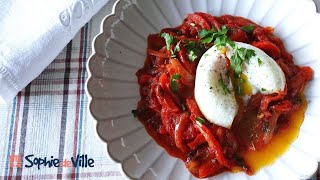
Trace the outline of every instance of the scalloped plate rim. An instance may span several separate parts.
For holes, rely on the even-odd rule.
[[[91,94],[89,90],[89,86],[88,85],[89,81],[94,77],[91,76],[93,76],[90,69],[90,65],[89,67],[92,58],[96,55],[95,45],[96,39],[100,38],[98,37],[104,34],[105,32],[103,27],[105,22],[110,18],[116,15],[116,9],[118,5],[120,2],[120,0],[115,0],[117,1],[113,4],[112,11],[111,13],[103,18],[100,24],[100,30],[98,34],[93,38],[91,45],[92,52],[86,64],[86,68],[87,70],[88,76],[85,83],[85,92],[88,98],[88,103],[87,110],[96,122],[95,132],[98,137],[104,142],[105,142],[107,151],[108,151],[108,145],[108,141],[101,136],[98,130],[99,121],[93,114],[91,110],[91,105],[93,100],[93,96]],[[107,155],[119,168],[121,171],[121,173],[127,177],[130,177],[123,171],[121,163],[119,162],[111,156],[109,152],[107,154]]]

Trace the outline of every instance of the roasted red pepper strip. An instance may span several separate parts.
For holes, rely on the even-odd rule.
[[[175,140],[176,146],[182,150],[183,152],[187,152],[187,148],[186,144],[183,143],[183,132],[186,128],[188,124],[189,118],[188,114],[187,113],[183,113],[179,118],[179,122],[178,123],[175,127]]]
[[[206,126],[201,124],[196,121],[196,117],[201,117],[201,113],[194,99],[187,99],[186,101],[189,108],[191,112],[191,116],[190,117],[193,122],[195,126],[201,133],[204,137],[208,143],[209,146],[216,156],[216,157],[220,164],[221,164],[226,167],[230,168],[230,164],[223,154],[220,143],[218,142],[210,131]]]
[[[169,58],[170,56],[171,55],[166,52],[163,52],[157,51],[150,49],[148,49],[147,52],[150,56],[151,55],[162,58]]]
[[[192,143],[191,141],[188,145],[191,149],[195,150],[198,146],[206,142],[206,140],[202,134],[198,134],[198,135]]]
[[[189,13],[188,18],[189,21],[194,23],[197,24],[202,27],[202,29],[210,30],[211,28],[211,27],[207,21],[206,20],[206,19],[201,16],[197,14],[190,14]]]
[[[280,49],[274,44],[270,42],[266,41],[261,41],[263,42],[256,42],[252,43],[252,45],[262,50],[268,54],[268,55],[274,59],[278,59],[281,55]]]
[[[199,13],[195,13],[197,14],[204,18],[208,22],[212,25],[211,26],[215,27],[216,30],[220,30],[221,28],[221,26],[213,16],[209,14],[198,12]]]

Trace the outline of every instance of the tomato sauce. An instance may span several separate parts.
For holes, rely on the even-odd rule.
[[[141,99],[138,104],[137,111],[137,117],[145,127],[150,136],[172,156],[181,159],[192,174],[197,177],[203,178],[215,175],[225,171],[241,170],[251,175],[262,167],[271,163],[286,150],[297,136],[301,125],[306,107],[306,102],[302,94],[306,83],[312,79],[313,73],[311,67],[300,67],[294,64],[292,55],[287,52],[281,40],[272,33],[273,29],[269,27],[263,27],[245,18],[227,15],[218,17],[203,13],[189,14],[181,25],[175,28],[165,28],[158,34],[149,35],[148,42],[147,57],[143,68],[137,71],[138,82],[140,86]],[[238,113],[233,122],[231,129],[217,126],[207,121],[199,109],[194,98],[194,84],[197,65],[201,57],[214,43],[202,43],[200,35],[203,30],[209,31],[213,29],[219,31],[224,27],[228,29],[227,36],[230,40],[248,43],[261,49],[274,59],[284,72],[286,79],[286,89],[282,92],[266,95],[259,93],[251,96],[247,104],[240,102]],[[244,92],[250,91],[250,87],[244,87]]]
[[[304,118],[304,114],[307,108],[307,101],[303,96],[302,101],[303,99],[302,107],[298,110],[292,113],[289,119],[290,119],[285,130],[280,130],[273,134],[272,140],[262,148],[260,150],[243,152],[243,158],[250,166],[254,173],[255,172],[267,165],[271,164],[287,150],[288,150],[291,144],[298,137],[300,128]]]

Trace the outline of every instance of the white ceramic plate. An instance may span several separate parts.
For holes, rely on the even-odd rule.
[[[319,119],[320,113],[318,109],[320,105],[320,44],[320,17],[316,12],[314,3],[310,0],[169,0],[121,0],[115,4],[113,14],[105,18],[101,25],[101,32],[95,39],[93,45],[93,53],[88,63],[89,78],[87,82],[87,93],[89,97],[90,104],[89,108],[92,115],[97,121],[97,131],[100,137],[106,142],[109,156],[115,161],[121,164],[124,174],[133,179],[194,179],[181,161],[169,156],[166,152],[151,139],[140,122],[132,116],[131,110],[136,109],[136,105],[140,97],[135,72],[142,67],[146,56],[147,36],[152,33],[157,33],[165,27],[173,27],[179,25],[188,13],[198,11],[210,13],[216,15],[228,14],[242,16],[252,20],[261,25],[275,27],[275,34],[283,40],[287,49],[295,58],[295,62],[299,65],[309,65],[315,70],[314,79],[310,83],[305,93],[309,103],[305,119],[301,128],[300,134],[289,150],[272,165],[264,168],[253,176],[248,176],[243,173],[224,173],[209,179],[221,178],[228,179],[300,179],[309,178],[316,171],[320,157],[320,123]]]

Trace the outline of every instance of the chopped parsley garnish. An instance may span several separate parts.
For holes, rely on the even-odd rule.
[[[200,123],[200,124],[204,124],[205,122],[205,120],[204,119],[200,117],[196,117],[196,121]]]
[[[227,45],[228,44],[232,47],[236,46],[235,45],[235,43],[228,38],[227,34],[228,30],[226,26],[222,26],[221,30],[216,31],[216,30],[214,27],[210,30],[209,31],[205,30],[200,30],[199,32],[200,42],[204,44],[208,44],[212,42],[214,39],[214,42],[218,49],[219,49],[222,47]]]
[[[210,43],[211,43],[213,39],[216,35],[216,31],[214,27],[212,29],[208,31],[206,30],[200,30],[199,33],[198,33],[201,40],[200,42],[205,44]]]
[[[191,50],[188,55],[188,59],[192,62],[198,57],[195,52],[196,51]]]
[[[240,76],[238,77],[239,83],[244,84],[246,82],[245,79],[244,79]]]
[[[262,65],[262,61],[259,57],[258,59],[258,63],[260,67]]]
[[[242,26],[240,29],[244,31],[249,34],[250,34],[254,31],[255,27],[256,26],[250,25],[245,25],[247,26]]]
[[[136,116],[137,118],[137,115],[138,111],[136,110],[132,110],[131,112],[135,118]]]
[[[242,74],[234,74],[234,79],[235,91],[238,94],[236,95],[243,96],[244,94],[244,83],[246,82],[244,78],[240,75]]]
[[[251,49],[241,48],[237,49],[237,50],[241,59],[247,63],[249,63],[250,58],[256,55],[255,51]]]
[[[221,48],[226,46],[228,44],[232,47],[234,48],[235,47],[235,43],[228,38],[227,35],[222,35],[224,36],[218,36],[215,41],[215,43],[214,41],[216,47],[219,49],[221,49]]]
[[[232,93],[231,92],[228,87],[227,84],[226,85],[223,79],[221,73],[220,75],[220,79],[218,81],[219,85],[221,86],[224,93],[224,95],[228,94]]]
[[[170,50],[171,54],[171,57],[176,57],[175,53],[180,51],[180,41],[178,42],[174,48],[174,50],[171,49],[171,45],[173,44],[175,40],[173,36],[171,34],[167,33],[161,33],[161,37],[163,37],[165,39],[166,47],[167,50]]]
[[[175,53],[180,51],[180,45],[181,41],[179,41],[176,45],[173,51],[170,49],[171,55],[171,57],[176,57]]]
[[[212,29],[208,31],[208,30],[203,29],[198,32],[199,37],[202,39],[207,36],[211,34],[211,35],[217,32],[216,31],[216,30],[213,26]]]
[[[265,88],[261,88],[261,90],[262,92],[267,91]]]
[[[242,62],[243,62],[239,54],[239,51],[237,49],[236,47],[234,55],[232,55],[230,60],[231,66],[231,68],[236,72],[234,73],[238,74],[242,73],[243,69],[242,66]]]
[[[237,95],[242,96],[244,93],[243,85],[245,82],[245,81],[241,76],[242,71],[243,73],[243,63],[249,63],[251,58],[251,57],[256,56],[256,55],[255,51],[251,49],[241,48],[235,47],[234,52],[230,59],[231,68],[234,70],[235,74],[234,74],[236,86],[235,87],[235,93],[236,91]]]
[[[173,93],[177,93],[178,91],[178,85],[177,80],[181,79],[181,75],[179,74],[175,74],[171,77],[170,82],[170,86],[171,90]]]
[[[254,50],[250,49],[246,49],[243,51],[242,58],[243,58],[245,62],[249,63],[249,61],[251,58],[252,57],[256,56],[256,54]]]
[[[242,73],[243,69],[242,64],[243,66],[243,62],[249,63],[251,57],[256,56],[256,55],[255,51],[251,49],[241,48],[236,47],[235,43],[229,39],[227,35],[228,29],[226,26],[222,26],[221,30],[217,31],[214,27],[210,30],[200,30],[199,32],[200,42],[204,44],[211,43],[214,39],[214,43],[217,48],[220,49],[228,44],[229,45],[233,48],[235,53],[231,56],[231,68],[236,72],[234,73],[238,74]],[[253,30],[255,27],[251,25],[247,25],[249,26],[243,26],[242,28],[249,31],[249,30]]]
[[[242,96],[243,95],[243,91],[242,86],[236,86],[236,91],[237,95]]]
[[[233,55],[232,54],[230,61],[231,59],[231,68],[236,72],[234,73],[238,74],[242,73],[243,69],[242,65],[243,63],[244,62],[249,63],[250,58],[256,55],[255,51],[251,49],[241,48],[235,47],[234,51],[235,51]]]
[[[218,31],[218,34],[221,35],[226,35],[228,31],[228,29],[225,25],[220,28],[222,29]]]
[[[171,44],[173,43],[174,39],[172,35],[168,33],[161,33],[161,38],[162,36],[165,40],[167,50],[170,50],[171,48]]]
[[[198,58],[201,52],[200,53],[201,49],[201,45],[200,47],[196,47],[200,45],[198,45],[193,41],[189,41],[188,44],[183,45],[185,46],[188,53],[188,57],[189,61],[194,62],[196,58]]]
[[[179,52],[180,50],[180,45],[181,41],[179,41],[176,45],[174,49],[174,52]]]

